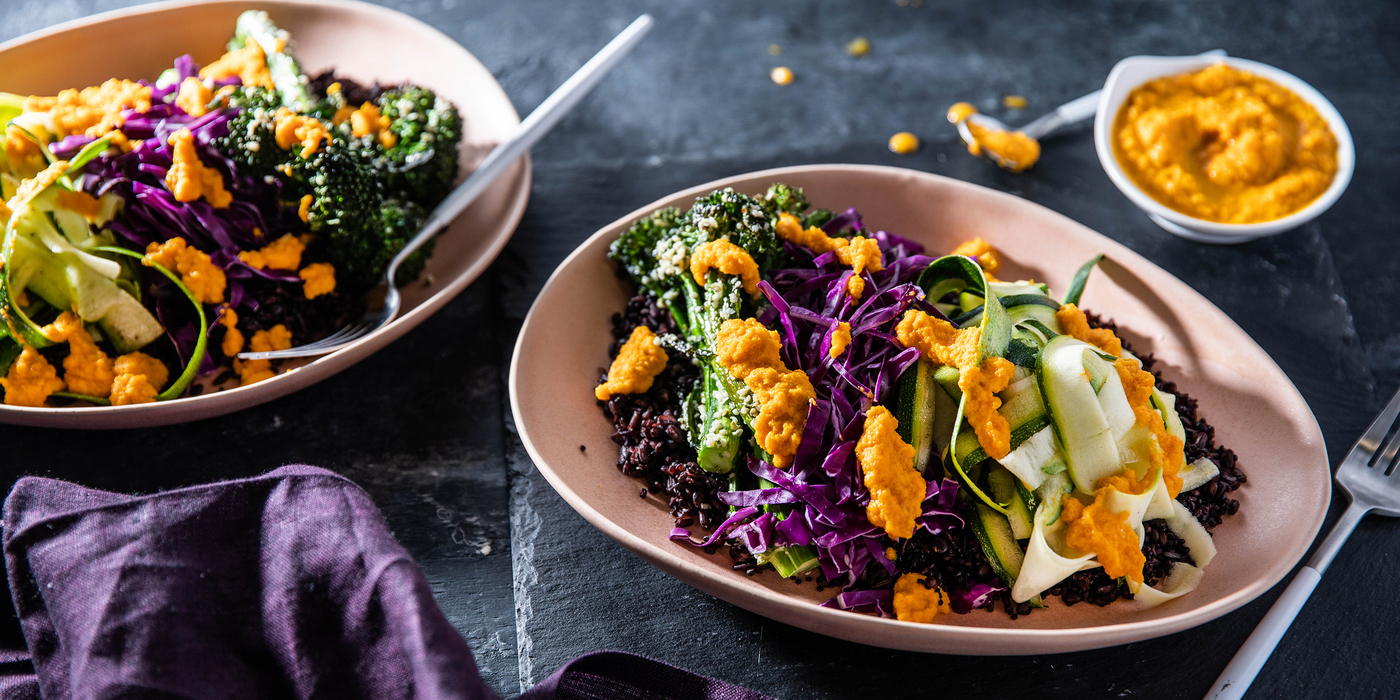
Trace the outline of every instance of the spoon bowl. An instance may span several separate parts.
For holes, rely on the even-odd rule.
[[[1103,91],[1096,91],[1071,101],[1017,129],[1009,126],[994,117],[976,112],[956,122],[959,135],[970,148],[980,152],[1001,167],[1013,171],[1019,169],[1019,163],[981,146],[971,132],[968,124],[974,121],[983,128],[998,131],[1018,131],[1037,141],[1061,129],[1094,118]]]
[[[990,130],[1001,131],[1011,131],[1012,129],[1003,122],[993,117],[979,113],[975,113],[957,122],[956,127],[960,136],[970,148],[975,148],[983,155],[1004,169],[1013,170],[1017,169],[1019,165],[1016,161],[1009,160],[995,152],[980,146],[969,128],[969,122],[975,121],[978,125]]]

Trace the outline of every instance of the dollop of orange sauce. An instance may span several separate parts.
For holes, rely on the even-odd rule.
[[[978,112],[974,106],[966,102],[960,102],[953,105],[948,109],[947,118],[950,123],[957,124],[969,116]]]
[[[124,405],[153,402],[169,378],[169,371],[163,363],[153,357],[140,352],[134,352],[119,357],[114,364],[116,375],[112,385],[111,398],[113,405]]]
[[[1070,495],[1064,495],[1061,520],[1068,524],[1066,543],[1071,547],[1082,552],[1092,552],[1109,576],[1115,578],[1127,577],[1137,582],[1142,583],[1145,557],[1140,548],[1137,535],[1127,522],[1128,513],[1114,513],[1106,507],[1108,493],[1106,489],[1097,492],[1094,502],[1086,506]]]
[[[389,117],[381,115],[380,111],[373,103],[364,102],[359,109],[352,111],[347,115],[351,124],[352,136],[358,138],[369,136],[375,139],[385,148],[392,148],[395,144],[398,137],[389,129],[391,122]],[[341,116],[338,110],[337,117]]]
[[[896,335],[901,345],[918,349],[924,358],[939,364],[962,368],[978,364],[980,336],[980,327],[956,328],[946,320],[935,317],[916,309],[909,309],[896,326]]]
[[[924,623],[931,623],[938,614],[947,614],[951,612],[948,598],[940,588],[928,588],[925,584],[925,576],[907,572],[895,582],[893,603],[897,620]]]
[[[310,216],[310,207],[314,200],[313,195],[307,194],[302,197],[299,203],[297,213],[300,220],[304,223],[308,223]]]
[[[129,405],[154,402],[159,394],[159,389],[152,384],[148,376],[140,374],[124,374],[115,378],[111,388],[111,402],[113,406]]]
[[[41,329],[42,335],[55,342],[68,342],[69,353],[62,362],[65,371],[63,380],[70,392],[105,398],[110,394],[115,375],[110,358],[98,347],[78,316],[73,311],[65,311],[50,324]]]
[[[752,318],[725,320],[717,334],[715,345],[716,360],[733,378],[743,381],[758,403],[758,415],[753,421],[755,441],[772,456],[774,466],[781,469],[790,466],[801,440],[810,404],[815,398],[815,390],[804,371],[787,369],[780,357],[781,340],[778,334]]]
[[[266,56],[261,47],[255,42],[248,42],[244,48],[227,52],[219,59],[201,69],[199,75],[200,79],[212,79],[217,81],[230,76],[238,76],[244,86],[258,86],[269,90],[274,89],[274,84],[266,63]]]
[[[308,158],[319,150],[321,142],[330,139],[330,133],[318,119],[296,113],[282,106],[274,114],[274,138],[280,149],[289,150],[297,145],[301,146],[300,157]]]
[[[1148,489],[1154,485],[1155,480],[1148,478],[1139,478],[1133,468],[1125,468],[1122,472],[1102,478],[1095,485],[1096,489],[1112,488],[1126,495],[1141,495],[1146,493]],[[1155,473],[1150,471],[1149,476]]]
[[[983,270],[989,281],[996,281],[995,274],[999,271],[1001,262],[998,251],[980,236],[962,243],[953,250],[951,254],[965,256],[974,260]]]
[[[899,132],[890,137],[888,143],[888,147],[890,151],[901,155],[914,153],[920,148],[920,141],[916,135],[910,132]]]
[[[1337,173],[1337,140],[1316,109],[1289,90],[1272,82],[1221,63],[1193,73],[1154,79],[1131,92],[1116,117],[1113,129],[1113,152],[1129,178],[1155,200],[1177,211],[1208,221],[1242,224],[1276,220],[1302,209],[1328,189]]]
[[[798,218],[788,212],[782,212],[775,230],[780,237],[811,250],[818,255],[834,251],[842,264],[852,268],[853,273],[847,280],[847,291],[854,303],[862,297],[865,286],[863,274],[864,270],[883,271],[883,257],[876,240],[860,236],[848,238],[829,236],[818,227],[810,227],[803,229]]]
[[[194,117],[204,116],[207,112],[207,105],[213,100],[213,92],[197,77],[191,76],[186,78],[181,82],[175,103],[177,107]]]
[[[1061,328],[1062,333],[1094,346],[1108,354],[1116,356],[1122,355],[1122,343],[1111,330],[1099,328],[1091,328],[1083,311],[1074,304],[1067,304],[1060,307],[1056,313],[1056,318]]]
[[[1010,131],[988,128],[970,121],[966,124],[974,140],[966,145],[973,156],[981,156],[984,151],[998,157],[997,164],[1012,172],[1021,172],[1033,166],[1039,159],[1041,150],[1038,141],[1019,131]],[[951,106],[947,113],[947,119],[954,124],[960,123],[979,111],[968,102],[960,102]]]
[[[633,330],[609,368],[608,379],[595,389],[595,397],[603,402],[618,394],[644,393],[650,389],[656,376],[665,369],[668,359],[665,349],[661,348],[653,331],[645,325],[639,325]]]
[[[926,492],[926,481],[913,466],[914,449],[897,434],[898,421],[886,407],[876,405],[867,412],[862,434],[857,443],[856,456],[863,475],[863,482],[871,496],[865,512],[871,524],[883,528],[889,536],[897,539],[912,537]]]
[[[257,251],[239,251],[238,256],[239,260],[250,266],[260,270],[267,268],[278,270],[296,270],[300,265],[301,256],[305,249],[305,244],[296,236],[289,233],[282,236]]]
[[[999,460],[1010,452],[1010,424],[997,411],[1002,401],[994,395],[1007,387],[1014,373],[1014,365],[1003,358],[991,356],[979,363],[980,327],[956,329],[949,322],[915,309],[909,309],[896,327],[896,335],[901,345],[918,349],[923,357],[939,364],[957,367],[960,371],[959,386],[966,398],[965,412],[977,435],[979,443],[989,456]]]
[[[151,242],[147,247],[146,254],[142,261],[144,265],[158,264],[173,272],[178,272],[182,281],[200,303],[213,304],[222,302],[227,281],[224,271],[212,262],[209,255],[195,248],[188,246],[182,237],[176,237],[161,243]]]
[[[173,163],[165,178],[166,185],[178,202],[192,202],[202,197],[214,208],[228,208],[234,196],[223,187],[222,174],[216,169],[206,166],[199,158],[191,131],[186,128],[169,137]]]
[[[292,336],[289,330],[282,324],[278,324],[269,329],[256,331],[249,342],[250,350],[254,352],[264,352],[287,349],[291,347]],[[266,359],[248,360],[234,359],[233,369],[240,375],[240,386],[245,386],[274,377],[276,372],[271,368],[271,360]]]
[[[241,331],[237,328],[238,316],[235,310],[231,308],[224,308],[217,323],[225,327],[226,331],[220,347],[226,357],[233,358],[241,351],[244,343],[244,337]]]
[[[756,293],[760,275],[757,264],[747,251],[724,238],[703,243],[695,247],[691,252],[690,269],[696,283],[703,287],[706,283],[706,276],[711,269],[717,269],[723,273],[740,277],[744,290],[750,294]]]
[[[130,109],[145,113],[151,106],[151,88],[132,81],[111,79],[99,86],[61,91],[55,97],[31,96],[24,101],[24,112],[48,112],[58,138],[80,133],[97,139],[123,126],[124,122],[121,112]]]
[[[978,156],[982,150],[999,157],[998,164],[1012,172],[1021,172],[1033,166],[1039,160],[1041,149],[1039,142],[1020,131],[1009,131],[984,127],[973,122],[968,122],[968,128],[974,139],[974,143],[969,145],[969,151]]]
[[[56,369],[35,349],[26,345],[19,356],[11,365],[5,377],[0,378],[0,384],[5,390],[4,403],[8,405],[31,407],[42,407],[51,394],[64,390],[64,381],[58,377]]]
[[[81,191],[72,191],[60,188],[55,194],[55,202],[58,207],[79,214],[90,222],[97,219],[101,211],[101,202],[93,196]]]
[[[829,350],[829,357],[835,359],[844,353],[851,341],[851,331],[849,323],[845,322],[839,322],[837,328],[832,331],[832,337],[831,346]]]
[[[1003,402],[995,394],[1008,386],[1014,374],[1015,366],[1005,358],[989,355],[980,366],[963,367],[959,379],[959,386],[966,398],[965,413],[978,438],[979,443],[990,457],[997,460],[1006,457],[1010,450],[1010,427],[1008,422],[997,410]]]
[[[1180,438],[1167,432],[1162,416],[1150,403],[1155,384],[1153,375],[1143,370],[1138,361],[1128,358],[1116,360],[1114,365],[1119,375],[1137,423],[1147,428],[1155,438],[1149,452],[1152,468],[1160,468],[1170,496],[1174,498],[1179,494],[1184,480],[1178,475],[1184,464],[1184,443]]]
[[[322,262],[310,264],[298,272],[299,276],[303,281],[303,291],[306,299],[313,299],[319,296],[333,292],[336,286],[334,267],[329,263]]]

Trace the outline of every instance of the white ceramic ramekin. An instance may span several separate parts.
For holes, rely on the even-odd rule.
[[[1297,227],[1320,215],[1338,199],[1351,180],[1355,164],[1354,144],[1347,125],[1333,105],[1314,88],[1294,75],[1268,65],[1243,59],[1213,55],[1178,57],[1134,56],[1122,60],[1113,68],[1106,81],[1095,119],[1094,140],[1100,162],[1114,184],[1158,225],[1175,235],[1198,242],[1216,244],[1239,243],[1277,234]],[[1328,124],[1337,140],[1337,173],[1329,188],[1308,206],[1283,218],[1256,224],[1229,224],[1207,221],[1184,214],[1162,204],[1143,191],[1127,176],[1114,155],[1111,141],[1113,124],[1127,96],[1136,88],[1153,79],[1200,70],[1221,61],[1234,68],[1260,76],[1288,89],[1313,106]]]

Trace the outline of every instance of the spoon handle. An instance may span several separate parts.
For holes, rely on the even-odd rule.
[[[1099,90],[1071,101],[1028,124],[1021,130],[1028,136],[1038,140],[1061,128],[1071,125],[1076,124],[1094,117],[1103,91]]]

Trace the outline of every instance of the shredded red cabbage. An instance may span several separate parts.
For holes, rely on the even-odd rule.
[[[965,614],[982,607],[991,602],[994,596],[1006,590],[1004,586],[975,582],[964,588],[950,593],[950,607],[954,613]]]
[[[833,597],[821,605],[822,607],[876,614],[882,617],[894,618],[893,595],[893,590],[863,590],[861,591],[849,591],[843,592]]]
[[[146,111],[125,110],[122,131],[134,145],[128,153],[104,154],[86,165],[79,187],[96,196],[115,192],[125,200],[124,214],[108,225],[124,245],[143,251],[151,243],[182,237],[190,245],[209,254],[212,262],[226,272],[228,306],[257,310],[258,301],[246,292],[246,281],[256,277],[287,284],[302,283],[295,271],[256,269],[238,260],[238,252],[257,249],[285,233],[300,231],[294,210],[280,204],[281,182],[240,176],[234,163],[217,150],[212,141],[227,134],[229,121],[239,110],[229,106],[196,118],[173,103],[180,79],[197,75],[199,68],[188,54],[174,61],[179,80],[163,88],[152,86],[152,107]],[[234,201],[226,208],[217,209],[204,201],[178,202],[165,184],[165,176],[173,162],[168,139],[183,128],[191,130],[202,163],[221,172]],[[157,314],[183,359],[192,352],[197,334],[194,319],[169,281],[158,277],[150,282]],[[75,154],[93,138],[75,135],[57,142],[52,149],[60,159]],[[237,76],[218,81],[222,85],[240,85]],[[201,372],[216,369],[207,354]],[[169,296],[171,304],[161,303]]]
[[[884,270],[863,272],[866,287],[862,298],[854,301],[847,291],[847,280],[853,273],[830,253],[819,255],[788,243],[794,266],[769,272],[759,286],[768,303],[757,319],[777,329],[782,339],[782,359],[789,368],[804,370],[817,391],[791,469],[782,471],[751,456],[746,468],[774,487],[720,494],[720,501],[740,509],[700,546],[707,546],[727,536],[739,540],[755,555],[776,547],[815,545],[824,579],[846,588],[825,606],[893,616],[891,590],[857,590],[871,565],[894,577],[898,570],[885,553],[884,532],[865,517],[869,498],[854,453],[868,409],[889,399],[897,378],[920,358],[917,349],[901,347],[894,335],[894,326],[909,307],[937,313],[915,281],[931,261],[920,244],[884,231],[870,232],[855,209],[848,209],[823,227],[830,235],[849,230],[876,239],[883,254]],[[958,483],[947,479],[930,481],[917,526],[936,534],[965,525],[955,506]],[[840,357],[829,357],[833,333],[842,322],[850,325],[851,341]],[[996,593],[977,588],[950,594],[958,607],[969,605]],[[759,506],[784,506],[775,511],[759,513]],[[677,529],[678,538],[690,541],[688,531]]]

